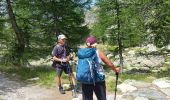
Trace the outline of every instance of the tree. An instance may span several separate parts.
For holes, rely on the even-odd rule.
[[[170,5],[170,1],[166,0],[157,0],[153,2],[151,2],[152,4],[153,5],[151,11],[152,9],[153,15],[153,20],[149,25],[152,31],[151,33],[154,34],[154,43],[159,47],[160,47],[170,44],[170,10],[169,12]]]
[[[168,35],[170,32],[168,32],[169,22],[168,18],[169,16],[169,12],[170,2],[167,0],[144,0],[143,2],[142,0],[140,7],[139,5],[140,13],[140,17],[142,18],[144,29],[143,31],[146,33],[147,33],[144,39],[143,40],[148,43],[152,43],[159,47],[170,44],[169,43],[169,35]],[[149,41],[148,39],[149,37]]]
[[[139,10],[141,9],[138,8],[141,3],[142,2],[137,2],[137,0],[135,2],[131,0],[116,0],[114,1],[110,0],[104,1],[106,0],[99,0],[97,6],[99,10],[98,11],[98,21],[96,25],[94,25],[94,29],[92,32],[92,33],[99,34],[103,37],[105,36],[109,36],[110,39],[111,37],[111,41],[113,45],[118,45],[119,49],[120,64],[121,68],[123,65],[123,61],[122,52],[124,47],[135,46],[139,45],[141,42],[143,38],[144,34],[144,25],[139,13]],[[110,45],[110,42],[109,43]]]
[[[80,40],[81,41],[84,36],[86,36],[89,33],[89,29],[86,26],[82,24],[84,23],[84,10],[88,8],[88,6],[89,5],[91,0],[79,1],[79,0],[47,0],[47,1],[42,1],[42,0],[3,0],[3,1],[0,1],[3,6],[2,8],[5,8],[3,13],[4,14],[2,18],[0,18],[0,19],[5,19],[3,21],[4,24],[1,25],[5,25],[5,26],[0,34],[2,34],[4,38],[5,37],[5,35],[8,36],[8,38],[5,38],[3,40],[7,41],[7,39],[9,39],[10,41],[9,41],[5,45],[9,45],[7,46],[9,51],[8,53],[14,52],[13,53],[17,53],[16,51],[13,51],[16,47],[16,44],[18,44],[18,47],[19,47],[17,50],[21,50],[21,51],[18,51],[19,54],[21,54],[21,51],[23,51],[24,54],[22,55],[18,55],[17,57],[20,57],[22,59],[22,57],[25,57],[27,59],[34,59],[36,58],[39,59],[40,56],[43,57],[46,56],[48,54],[48,56],[51,50],[55,43],[57,38],[56,38],[56,34],[62,33],[64,34],[67,35],[68,39],[71,42],[68,42],[70,45],[73,45],[76,46],[76,44],[78,44]],[[6,12],[8,12],[9,18],[11,22],[12,28],[11,28],[8,20],[6,16]],[[14,35],[13,35],[14,32],[16,34],[16,37],[18,39],[18,42],[14,40]],[[15,54],[10,54],[12,57],[9,57],[9,58],[12,58],[17,56]],[[29,53],[34,53],[35,55],[29,54]],[[11,29],[13,29],[14,31],[11,31]],[[13,44],[10,44],[10,43],[13,43]],[[0,22],[1,24],[2,22]],[[13,46],[13,44],[15,45]],[[10,51],[11,49],[12,51]],[[15,61],[16,63],[17,61]],[[5,8],[6,5],[6,8]],[[25,47],[25,49],[24,48]]]
[[[19,46],[18,47],[17,52],[21,54],[24,52],[25,46],[23,35],[22,31],[20,29],[17,24],[15,16],[13,12],[12,6],[11,5],[11,1],[10,0],[6,0],[7,4],[7,8],[9,17],[12,25],[12,27],[15,32],[18,43]]]

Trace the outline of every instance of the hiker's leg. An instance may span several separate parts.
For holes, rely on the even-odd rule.
[[[67,66],[64,70],[65,73],[69,75],[70,80],[72,83],[74,87],[74,89],[77,85],[75,77],[72,70],[71,66],[69,66],[71,65]]]
[[[94,85],[92,84],[82,84],[82,96],[83,100],[93,100],[93,91]]]
[[[61,84],[62,86],[61,81],[61,77],[63,69],[59,67],[56,68],[57,73],[56,78],[57,84],[60,88]]]
[[[61,79],[61,77],[63,69],[61,68],[56,68],[57,73],[56,80],[58,85],[59,91],[61,94],[65,94],[65,90],[64,92],[61,82],[62,84]]]
[[[61,81],[61,76],[58,76],[57,74],[56,79],[56,80],[58,87],[61,87],[62,86]]]
[[[70,74],[71,77],[70,77],[72,81],[73,85],[77,85],[77,83],[75,77],[73,73]]]
[[[106,100],[106,88],[105,81],[103,82],[97,82],[94,87],[94,91],[98,100]]]

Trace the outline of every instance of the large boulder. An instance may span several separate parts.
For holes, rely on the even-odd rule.
[[[150,52],[148,53],[152,52],[156,52],[157,51],[157,47],[153,44],[149,44],[145,47],[147,48],[147,52]]]
[[[121,91],[121,92],[126,93],[127,92],[131,92],[137,90],[137,88],[128,84],[120,84],[119,86],[118,84],[118,89],[122,90]]]
[[[155,80],[152,82],[152,83],[158,87],[161,88],[170,88],[170,80],[167,78],[163,78]]]

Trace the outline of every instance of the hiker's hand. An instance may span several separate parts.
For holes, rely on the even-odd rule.
[[[69,56],[67,56],[66,60],[67,58],[67,61],[73,60],[73,57]]]
[[[115,68],[115,73],[118,74],[120,73],[120,68],[116,67],[118,68]]]
[[[53,57],[51,60],[51,61],[55,61]]]
[[[69,59],[65,58],[60,61],[62,62],[67,62],[68,60]]]

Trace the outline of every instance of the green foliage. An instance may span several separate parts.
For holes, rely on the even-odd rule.
[[[83,21],[84,23],[84,18],[83,9],[88,3],[90,0],[85,1],[87,2],[81,2],[66,0],[61,0],[55,1],[57,0],[47,1],[35,0],[31,1],[23,0],[18,0],[15,2],[16,6],[15,5],[14,7],[16,10],[17,19],[18,19],[20,26],[25,32],[26,39],[29,40],[30,43],[27,44],[31,44],[30,45],[35,42],[39,44],[38,45],[48,45],[53,45],[54,41],[56,41],[55,33],[61,32],[67,35],[69,41],[70,40],[76,40],[78,41],[73,41],[73,44],[78,42],[81,37],[89,32],[86,26],[82,26]],[[37,41],[37,37],[38,39],[40,41]],[[22,6],[18,6],[16,5],[20,5]]]
[[[157,46],[161,47],[165,45],[169,44],[169,25],[169,18],[169,12],[170,2],[167,0],[154,0],[156,1],[150,0],[117,0],[118,1],[119,9],[119,14],[117,18],[116,5],[116,0],[102,0],[98,0],[97,5],[97,9],[95,13],[97,14],[97,23],[93,26],[92,30],[92,34],[93,34],[103,40],[108,42],[110,44],[115,44],[117,40],[117,33],[118,31],[123,35],[121,35],[123,42],[123,46],[126,47],[140,46],[143,44],[151,43],[155,43]],[[117,30],[118,29],[117,20],[121,21],[120,22],[120,28],[121,29]]]
[[[18,43],[16,40],[16,35],[14,35],[14,32],[11,26],[11,24],[7,15],[6,2],[7,1],[3,0],[1,1],[0,2],[0,30],[1,40],[0,44],[4,44],[6,48],[2,48],[8,51],[6,55],[5,53],[7,59],[15,58],[16,59],[26,61],[22,59],[25,59],[36,58],[41,56],[42,57],[45,55],[49,55],[51,52],[52,48],[55,44],[57,39],[56,35],[61,32],[67,36],[68,40],[68,44],[72,46],[76,46],[82,39],[84,37],[89,33],[89,29],[85,26],[81,25],[84,23],[84,10],[88,8],[89,5],[91,0],[81,1],[73,0],[75,1],[65,0],[52,0],[48,1],[36,0],[16,0],[11,2],[12,7],[14,15],[16,19],[17,24],[19,28],[22,31],[25,44],[25,54],[21,54],[17,51],[16,47],[18,47]],[[19,63],[18,61],[14,60],[15,63]],[[11,61],[9,60],[5,60],[9,62]],[[31,58],[31,54],[33,54],[32,56]]]
[[[160,78],[165,77],[169,77],[170,73],[170,68],[166,69],[168,70],[162,71],[156,74],[157,77]],[[167,67],[169,67],[168,65]]]
[[[154,36],[154,43],[159,47],[161,47],[169,44],[170,42],[169,40],[170,36],[170,30],[169,32],[170,26],[169,28],[170,24],[170,12],[169,10],[170,6],[170,2],[167,0],[157,0],[155,1],[149,0],[148,4],[146,5],[150,7],[150,8],[146,10],[152,14],[149,17],[147,25],[151,30],[151,34],[155,35]]]
[[[114,46],[108,45],[106,47],[108,51],[112,52],[113,53],[117,53],[118,51],[118,46]]]
[[[148,79],[148,77],[153,75],[154,77],[154,74],[148,73],[149,74],[144,73],[146,74],[138,73],[134,74],[136,75],[132,74],[124,74],[120,75],[120,77],[122,80],[123,81],[129,79],[138,80],[139,81],[143,81],[152,82],[152,80]]]
[[[139,15],[139,10],[137,7],[136,2],[134,2],[130,1],[132,0],[119,2],[120,10],[119,18],[120,22],[120,30],[118,30],[117,20],[116,6],[116,2],[111,0],[106,0],[108,1],[103,0],[99,0],[98,4],[97,5],[98,9],[95,13],[99,13],[98,16],[97,22],[92,30],[92,34],[106,38],[106,39],[104,40],[109,39],[108,41],[110,41],[109,44],[114,44],[114,46],[117,42],[117,33],[118,31],[122,33],[124,35],[122,35],[124,47],[126,47],[140,45],[141,42],[145,33],[143,33],[144,28],[142,20],[140,16]]]
[[[113,80],[107,81],[106,79],[106,83],[107,91],[111,91],[109,92],[114,91],[115,87],[115,81]]]

